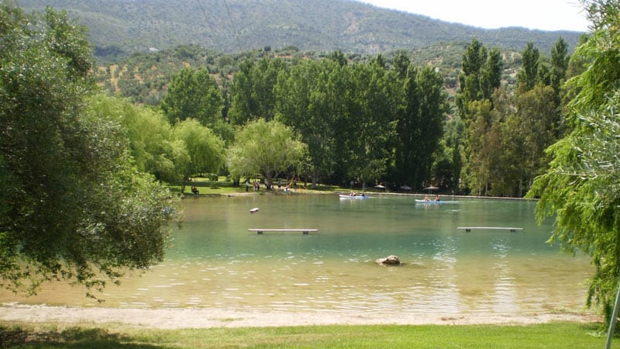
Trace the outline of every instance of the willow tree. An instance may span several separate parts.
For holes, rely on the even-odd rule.
[[[108,281],[118,282],[122,274],[129,269],[144,269],[162,260],[168,236],[165,225],[174,213],[174,201],[168,189],[154,181],[152,176],[136,171],[128,150],[128,142],[119,124],[98,118],[84,109],[84,98],[94,88],[90,74],[92,69],[90,45],[86,39],[86,29],[70,20],[65,12],[59,13],[49,9],[44,13],[26,14],[9,3],[3,1],[0,5],[0,110],[0,220],[0,286],[16,291],[35,292],[40,284],[48,280],[63,280],[84,285],[89,289],[104,287]]]
[[[296,169],[305,158],[307,151],[306,145],[297,139],[292,129],[275,120],[267,122],[263,119],[258,119],[245,125],[239,132],[235,140],[235,144],[229,149],[227,163],[232,176],[236,178],[243,176],[251,177],[257,175],[262,175],[268,188],[272,185],[272,179],[280,173]]]
[[[172,132],[175,143],[181,143],[175,148],[184,149],[183,153],[187,154],[186,161],[178,161],[175,163],[177,170],[182,176],[184,183],[188,181],[192,175],[203,173],[218,173],[225,162],[224,141],[210,129],[202,125],[196,119],[187,119],[174,126]],[[185,190],[183,185],[182,191]]]
[[[620,80],[620,29],[617,24],[620,20],[620,5],[619,1],[584,1],[593,24],[592,36],[588,41],[577,48],[574,57],[583,62],[591,62],[585,71],[568,82],[578,93],[568,107],[572,132],[547,150],[553,158],[548,171],[535,180],[532,190],[528,193],[529,197],[541,196],[536,208],[538,218],[542,220],[547,216],[557,216],[551,242],[557,242],[565,249],[573,253],[578,251],[590,255],[595,272],[589,284],[587,306],[600,306],[609,320],[614,296],[620,275],[620,162],[620,138],[620,88],[618,84]]]
[[[87,103],[89,111],[99,119],[107,119],[120,124],[129,141],[129,149],[135,165],[139,171],[153,174],[159,180],[169,183],[181,183],[184,176],[180,173],[178,164],[188,162],[189,156],[184,143],[175,141],[173,137],[171,125],[161,111],[151,108],[135,105],[127,99],[122,99],[101,94],[96,94],[88,99]]]

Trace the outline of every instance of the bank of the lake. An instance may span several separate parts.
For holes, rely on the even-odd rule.
[[[322,326],[188,329],[166,330],[110,324],[106,326],[50,324],[43,325],[17,324],[10,325],[0,323],[0,333],[7,347],[22,349],[39,348],[78,348],[101,349],[121,348],[144,349],[157,348],[184,349],[255,348],[349,348],[362,349],[366,348],[415,349],[437,348],[516,349],[561,348],[580,349],[604,348],[606,339],[597,324],[567,323],[556,323],[532,325],[480,325],[446,326]],[[611,348],[620,348],[620,341],[615,339]]]

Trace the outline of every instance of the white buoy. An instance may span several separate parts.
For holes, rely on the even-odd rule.
[[[250,213],[254,213],[258,212],[259,208],[255,207],[257,208],[252,208],[250,211]]]

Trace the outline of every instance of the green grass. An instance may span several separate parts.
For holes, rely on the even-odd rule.
[[[185,186],[183,194],[187,196],[191,196],[194,194],[191,191],[192,186],[196,186],[200,195],[205,195],[209,196],[214,195],[226,195],[237,194],[246,192],[245,184],[243,182],[238,186],[233,186],[233,183],[228,179],[226,177],[220,176],[217,181],[204,177],[194,177]],[[304,183],[299,183],[298,188],[294,191],[301,192],[330,193],[334,193],[338,191],[348,191],[348,189],[336,186],[318,185],[317,188],[310,188],[310,182],[304,187]],[[251,186],[248,192],[256,194],[263,194],[267,193],[264,185],[261,185],[260,191],[255,192]],[[170,186],[171,190],[177,193],[181,191],[181,186]],[[270,194],[278,194],[283,192],[275,190],[267,192]],[[277,189],[278,180],[274,180],[275,185],[275,189]],[[280,181],[285,184],[285,179]]]
[[[394,349],[399,348],[491,348],[495,349],[510,348],[520,349],[535,348],[565,348],[576,349],[605,348],[605,334],[598,332],[600,324],[557,323],[523,326],[480,325],[472,326],[322,326],[255,328],[230,328],[166,330],[148,329],[111,324],[98,327],[88,326],[37,325],[25,324],[12,325],[0,323],[0,329],[4,347],[17,348],[122,349],[183,348],[201,349],[212,348],[386,348]],[[612,348],[620,348],[620,338],[615,338]]]

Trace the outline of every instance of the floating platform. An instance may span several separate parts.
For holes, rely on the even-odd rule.
[[[459,227],[456,229],[461,230],[465,230],[466,232],[470,232],[473,230],[508,230],[512,232],[520,231],[524,229],[523,228],[513,227]]]
[[[304,234],[302,235],[307,235],[311,232],[318,232],[318,229],[314,228],[297,228],[293,229],[285,228],[281,229],[263,228],[252,228],[247,230],[254,232],[258,232],[256,233],[262,236],[263,232],[301,232]]]

